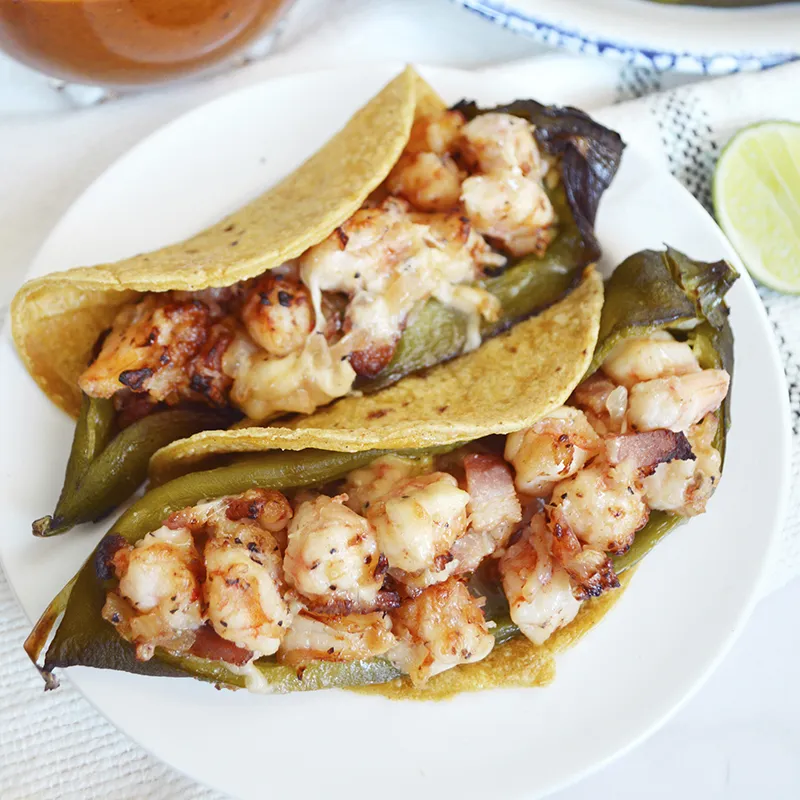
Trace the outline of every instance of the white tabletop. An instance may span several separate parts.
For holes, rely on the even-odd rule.
[[[800,685],[796,677],[800,654],[800,628],[795,617],[800,604],[800,579],[762,600],[739,641],[709,681],[659,732],[600,772],[558,795],[559,800],[582,800],[588,793],[597,798],[750,798],[755,793],[768,798],[795,798],[800,796]],[[358,47],[366,57],[405,58],[443,64],[466,65],[495,63],[540,53],[542,49],[465,13],[441,0],[431,4],[418,0],[388,1],[336,0],[342,15],[361,12],[366,22],[356,40],[340,39],[338,46],[340,53]],[[0,119],[13,116],[61,112],[69,106],[69,99],[48,90],[42,78],[0,57]],[[35,777],[19,767],[25,757],[26,741],[17,727],[12,742],[4,733],[3,714],[8,710],[0,707],[0,786],[9,786],[2,773],[13,766],[16,783],[5,796],[31,797]],[[0,263],[0,297],[6,297],[21,275],[23,265]],[[19,625],[0,618],[0,652],[5,653],[12,644],[10,637],[19,635]],[[38,684],[26,681],[15,705],[34,699]],[[602,736],[602,727],[589,725],[575,736]],[[395,35],[388,37],[363,33],[372,25],[376,33],[390,25]],[[64,795],[53,785],[44,795],[55,798]],[[312,13],[320,0],[302,0]],[[33,242],[24,244],[26,257],[31,255]],[[619,693],[619,704],[626,703],[624,688]],[[10,186],[0,178],[0,194]],[[31,746],[42,747],[41,739],[31,739]],[[414,38],[413,52],[408,52],[408,39]],[[42,212],[51,217],[55,210],[49,207]],[[124,797],[142,796],[134,789]],[[0,220],[0,245],[5,238]],[[423,14],[428,24],[420,25]]]

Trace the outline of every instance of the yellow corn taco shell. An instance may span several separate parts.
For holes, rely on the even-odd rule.
[[[130,302],[138,293],[174,290],[198,290],[229,285],[256,276],[296,256],[323,239],[348,219],[388,174],[408,140],[419,93],[421,113],[429,113],[442,103],[435,94],[410,67],[397,77],[350,119],[347,125],[304,164],[258,198],[211,227],[182,242],[110,264],[76,268],[30,281],[15,296],[11,310],[13,339],[26,368],[46,394],[65,411],[76,417],[80,406],[79,377],[101,332],[109,327],[120,305]]]
[[[202,461],[214,456],[279,449],[296,450],[311,448],[343,452],[383,449],[421,448],[471,440],[492,434],[501,434],[525,428],[565,402],[589,366],[597,339],[603,300],[603,280],[594,268],[589,267],[581,283],[567,297],[544,312],[517,325],[509,331],[484,343],[479,349],[371,395],[347,397],[309,417],[299,418],[285,427],[250,427],[221,431],[206,431],[176,442],[157,452],[151,462],[151,476],[158,482],[197,469]]]

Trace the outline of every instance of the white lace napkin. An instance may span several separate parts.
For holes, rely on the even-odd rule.
[[[305,39],[301,28],[290,30],[280,44],[284,54],[214,81],[118,102],[79,112],[64,112],[45,118],[0,120],[0,170],[5,188],[0,200],[3,240],[0,306],[7,302],[36,246],[79,191],[121,153],[142,136],[193,105],[271,74],[359,60],[359,43],[368,40],[366,61],[382,52],[411,59],[441,61],[442,44],[421,21],[399,11],[400,2],[372,3],[361,28],[354,17],[364,0],[341,0],[335,7],[353,12],[329,19],[334,37],[326,37],[320,3],[308,1]],[[17,798],[204,798],[220,797],[167,767],[119,733],[64,680],[58,692],[46,694],[20,647],[30,625],[14,601],[5,577],[0,573],[0,788],[0,798]],[[676,78],[595,61],[547,58],[495,68],[502,79],[525,89],[520,93],[535,97],[543,84],[565,101],[591,110],[619,101],[628,101],[599,112],[604,122],[620,129],[628,141],[646,144],[701,201],[708,205],[710,169],[725,140],[740,126],[762,119],[800,118],[800,98],[794,89],[800,82],[800,63],[759,75],[729,78],[651,94],[677,82]],[[794,430],[793,485],[798,486],[800,465],[800,300],[763,291],[762,296],[775,329],[790,384]],[[800,498],[793,497],[784,539],[768,585],[775,588],[800,572]],[[376,5],[392,15],[389,23],[374,10]],[[303,54],[299,62],[291,52]]]

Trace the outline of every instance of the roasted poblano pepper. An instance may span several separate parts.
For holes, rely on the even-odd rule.
[[[234,666],[193,656],[178,656],[159,649],[149,662],[136,661],[133,646],[118,636],[113,626],[102,619],[101,612],[110,583],[104,569],[104,548],[119,535],[131,544],[159,526],[171,512],[207,499],[240,493],[255,486],[279,489],[325,484],[373,461],[383,450],[349,454],[310,450],[293,453],[277,452],[237,458],[227,465],[183,476],[151,490],[122,515],[72,582],[55,598],[26,641],[26,650],[35,664],[62,612],[63,618],[47,651],[42,671],[49,686],[57,685],[51,675],[53,668],[82,665],[154,675],[189,676],[231,687],[243,687],[248,679]],[[626,259],[608,281],[597,351],[598,362],[621,340],[665,328],[690,342],[703,368],[721,367],[733,374],[733,340],[723,296],[737,276],[727,262],[705,263],[693,261],[674,250],[641,252]],[[398,671],[387,661],[381,658],[346,663],[314,662],[300,672],[266,657],[255,662],[266,687],[275,693],[383,683],[397,677]],[[684,520],[677,515],[654,511],[626,554],[614,558],[614,567],[619,574],[630,568]],[[498,647],[520,632],[510,621],[502,592],[483,585],[474,587],[488,598],[486,613],[496,624],[494,631]],[[729,404],[726,399],[716,445],[722,453],[729,422]],[[408,453],[422,457],[438,451],[427,450]],[[437,452],[454,449],[452,444]]]
[[[502,310],[499,321],[482,325],[482,338],[488,338],[554,303],[578,283],[584,267],[600,258],[600,249],[592,229],[600,199],[616,173],[624,146],[619,136],[576,109],[543,106],[533,101],[518,101],[508,106],[483,110],[468,102],[456,106],[469,119],[490,111],[507,112],[527,119],[535,125],[535,135],[542,152],[559,160],[561,175],[556,185],[548,190],[558,220],[556,235],[543,257],[526,256],[511,264],[501,275],[483,280],[480,285],[500,299]],[[148,459],[162,446],[204,429],[226,427],[232,420],[206,412],[174,410],[161,412],[143,418],[121,432],[109,443],[114,425],[112,401],[84,398],[61,496],[54,513],[32,523],[35,536],[48,536],[63,533],[80,523],[97,520],[128,499],[146,477]],[[467,338],[467,318],[463,313],[430,299],[403,333],[391,362],[374,378],[357,380],[356,389],[372,392],[398,381],[406,375],[451,359],[463,351]]]
[[[80,415],[76,427],[62,491],[53,514],[33,522],[33,535],[44,537],[63,533],[81,523],[99,520],[129,498],[146,478],[150,458],[158,450],[171,442],[209,428],[223,427],[230,422],[230,415],[209,409],[179,409],[162,411],[145,416],[112,436],[114,428],[114,411],[112,401],[84,396]]]

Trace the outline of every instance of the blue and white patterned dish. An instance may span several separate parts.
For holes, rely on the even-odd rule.
[[[710,75],[718,75],[762,69],[800,58],[800,3],[734,9],[706,8],[652,3],[645,0],[453,0],[458,4],[498,24],[532,38],[536,41],[576,53],[602,56],[646,68]]]

